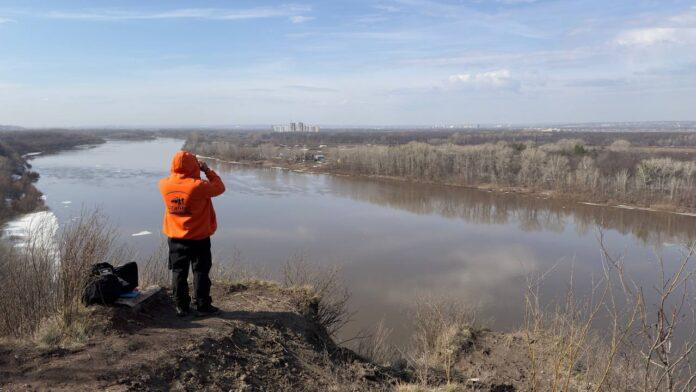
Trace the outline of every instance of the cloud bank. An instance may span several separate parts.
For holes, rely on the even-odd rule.
[[[696,42],[696,28],[653,27],[653,28],[634,29],[621,32],[618,36],[615,41],[618,45],[634,47],[646,47],[664,44],[688,44]]]
[[[293,23],[302,23],[314,18],[302,15],[311,11],[311,6],[285,5],[273,7],[259,7],[244,9],[193,8],[188,8],[154,12],[137,12],[118,10],[99,9],[97,10],[76,12],[56,11],[48,12],[45,17],[51,19],[84,20],[101,21],[137,20],[195,19],[204,20],[217,20],[226,21],[287,17]]]
[[[458,86],[471,86],[479,88],[494,88],[498,89],[503,88],[517,88],[520,84],[511,77],[511,72],[507,69],[500,69],[491,71],[475,73],[462,73],[449,76],[448,80],[451,85]]]

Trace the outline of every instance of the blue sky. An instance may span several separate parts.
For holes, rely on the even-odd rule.
[[[280,123],[290,121],[337,125],[438,124],[672,120],[696,120],[696,1],[425,0],[289,2],[253,1],[70,1],[0,1],[0,123],[33,126],[178,126]]]

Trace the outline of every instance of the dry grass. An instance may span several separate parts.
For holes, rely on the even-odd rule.
[[[525,333],[530,361],[528,390],[533,391],[676,391],[683,392],[696,390],[696,370],[693,366],[696,359],[695,307],[690,293],[695,272],[692,260],[695,245],[687,246],[682,257],[669,263],[657,256],[658,280],[650,289],[657,296],[657,302],[651,305],[646,298],[646,288],[630,278],[623,258],[610,255],[600,234],[600,242],[603,258],[603,275],[592,284],[593,289],[588,298],[576,298],[572,282],[564,301],[551,310],[540,308],[539,286],[543,278],[530,280],[527,297]],[[607,325],[597,330],[596,325]]]
[[[362,332],[352,347],[357,353],[375,363],[385,366],[391,366],[395,371],[402,372],[410,382],[398,384],[394,389],[398,391],[421,391],[425,392],[468,391],[468,387],[455,382],[456,364],[460,356],[471,349],[481,328],[477,324],[477,311],[471,306],[458,299],[441,297],[426,296],[418,299],[411,310],[413,330],[409,343],[400,348],[391,338],[391,330],[385,326],[384,320],[380,321],[371,333]]]
[[[428,297],[421,297],[415,304],[413,320],[414,326],[411,346],[406,356],[414,370],[415,377],[421,385],[439,384],[443,379],[448,385],[452,382],[454,366],[458,356],[472,345],[476,329],[476,312],[472,307],[461,301],[446,298]]]
[[[247,261],[244,257],[241,251],[234,246],[231,251],[227,253],[222,257],[213,254],[213,264],[210,275],[213,282],[233,283],[238,282],[245,282],[269,280],[272,274],[266,269],[255,266]]]
[[[508,336],[522,337],[513,355],[517,358],[513,370],[525,374],[522,380],[499,379],[495,382],[514,382],[517,390],[534,391],[595,391],[696,392],[696,309],[692,295],[696,270],[692,260],[696,246],[686,246],[681,258],[669,261],[657,256],[657,281],[646,288],[630,278],[624,260],[610,255],[600,234],[600,245],[603,257],[603,274],[591,282],[592,291],[586,296],[577,296],[574,282],[575,277],[571,275],[567,294],[552,305],[543,308],[539,293],[546,274],[541,274],[529,280],[526,297],[525,322],[520,331]],[[396,386],[396,391],[466,391],[475,389],[473,385],[461,384],[474,369],[457,368],[458,359],[466,355],[472,344],[478,345],[477,340],[475,312],[463,304],[441,299],[425,298],[417,302],[413,315],[414,328],[411,346],[399,353],[407,360],[406,370],[410,382]],[[385,352],[393,353],[395,349],[389,344],[382,326],[355,346],[359,353],[382,364]],[[646,290],[655,294],[658,300],[648,303]],[[481,381],[491,376],[482,364]],[[494,373],[501,369],[490,369]]]
[[[25,250],[19,251],[4,243],[0,249],[1,268],[0,285],[3,289],[0,293],[0,313],[4,315],[0,320],[0,336],[24,337],[32,334],[42,319],[48,315],[54,313],[58,305],[58,288],[56,284],[58,273],[55,256],[37,246],[34,241],[30,241]]]
[[[327,331],[331,336],[335,336],[338,331],[350,321],[351,314],[347,307],[350,296],[349,292],[340,278],[341,269],[337,266],[326,266],[309,263],[305,254],[294,254],[285,264],[282,273],[283,277],[282,282],[285,287],[310,287],[318,299],[318,321]]]
[[[235,248],[223,257],[214,255],[210,277],[213,283],[241,283],[259,285],[279,286],[307,290],[310,294],[315,296],[318,304],[318,321],[331,335],[335,335],[350,319],[351,313],[346,309],[350,296],[340,277],[342,271],[336,266],[325,266],[309,262],[307,256],[299,253],[290,257],[282,266],[279,280],[276,274],[267,269],[257,267],[245,260],[239,249]],[[162,241],[158,249],[142,263],[142,285],[156,284],[165,287],[169,286],[171,282],[171,273],[168,267],[168,253],[166,241]]]
[[[87,281],[92,264],[99,262],[118,264],[129,259],[130,253],[124,248],[116,245],[117,236],[102,214],[97,211],[85,212],[78,219],[68,224],[58,233],[47,233],[50,225],[37,225],[37,232],[31,232],[27,246],[20,249],[1,248],[0,261],[3,273],[0,277],[0,285],[3,289],[0,295],[0,311],[4,315],[0,324],[0,335],[21,338],[33,337],[43,344],[53,345],[83,340],[89,329],[89,317],[80,301],[83,289]]]
[[[168,264],[168,247],[166,239],[162,238],[158,247],[149,257],[148,257],[141,262],[139,266],[140,276],[140,283],[143,288],[151,285],[157,285],[163,287],[169,287],[171,282],[171,275]]]
[[[118,245],[118,236],[115,229],[109,224],[107,219],[98,211],[84,212],[77,219],[64,227],[58,241],[59,255],[59,270],[58,285],[60,293],[59,311],[66,326],[79,320],[78,314],[83,312],[84,308],[80,300],[84,289],[88,281],[92,265],[103,261],[117,266],[133,259],[132,252],[122,245]]]
[[[358,338],[351,348],[357,353],[365,358],[367,358],[373,362],[383,366],[387,366],[395,364],[402,359],[402,352],[394,346],[390,341],[392,330],[386,326],[384,318],[377,323],[373,331],[368,331],[360,333]]]
[[[267,271],[262,269],[256,268],[245,261],[239,249],[234,248],[222,258],[213,254],[213,261],[210,273],[210,277],[213,282],[222,283],[230,283],[245,282],[259,280],[267,280],[272,275]],[[141,262],[141,282],[143,286],[154,285],[158,285],[162,287],[169,287],[171,283],[171,272],[168,265],[168,246],[166,238],[162,238],[159,247],[148,257]]]
[[[395,387],[395,392],[464,392],[471,391],[475,390],[459,384],[453,383],[451,384],[436,386],[424,386],[420,384],[400,384]]]

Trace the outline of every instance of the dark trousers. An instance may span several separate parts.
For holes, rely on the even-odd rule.
[[[194,300],[196,306],[206,306],[211,304],[212,300],[210,296],[210,292],[211,282],[209,278],[209,273],[212,265],[211,246],[210,237],[199,240],[189,240],[169,238],[168,242],[169,248],[169,267],[172,272],[172,288],[174,300],[178,306],[185,308],[189,306],[191,301],[189,293],[187,278],[188,280],[189,264],[193,272]]]

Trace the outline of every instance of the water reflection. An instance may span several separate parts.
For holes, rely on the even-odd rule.
[[[664,248],[663,244],[685,244],[696,238],[694,217],[644,211],[602,207],[533,197],[430,185],[343,177],[292,173],[287,171],[218,164],[217,168],[231,178],[246,184],[250,194],[296,196],[311,200],[312,209],[293,202],[287,203],[302,209],[308,224],[305,231],[295,228],[284,231],[283,237],[294,235],[292,243],[304,245],[320,258],[330,254],[346,262],[345,269],[356,307],[360,309],[362,325],[386,317],[398,329],[407,323],[404,313],[423,294],[456,296],[481,307],[483,316],[499,328],[512,327],[520,323],[527,275],[532,271],[556,270],[545,283],[541,293],[548,298],[556,298],[567,290],[567,282],[572,270],[577,277],[576,288],[579,295],[589,292],[591,279],[601,275],[598,230],[602,229],[611,250],[625,254],[633,279],[647,285],[654,284],[656,249],[676,262],[679,252],[678,248]],[[322,214],[325,199],[333,200],[326,209],[333,212],[314,223],[312,216]],[[266,233],[265,238],[272,242],[281,234]],[[245,240],[252,241],[256,233]]]
[[[433,185],[428,185],[404,182],[306,174],[298,174],[278,169],[245,168],[239,165],[217,162],[213,165],[221,172],[245,176],[250,173],[268,186],[264,191],[268,195],[282,196],[292,193],[332,194],[418,214],[435,215],[453,219],[462,219],[473,224],[516,224],[522,231],[546,231],[562,233],[570,223],[579,235],[585,235],[592,229],[597,227],[608,230],[615,230],[624,235],[630,235],[640,240],[644,245],[657,246],[667,243],[685,244],[696,237],[696,218],[689,216],[613,207],[606,207],[518,194],[492,192]],[[246,188],[249,193],[259,191]]]
[[[219,263],[238,250],[246,261],[261,269],[278,269],[292,253],[303,252],[316,262],[341,264],[357,315],[346,335],[385,318],[400,337],[408,335],[407,312],[418,297],[426,293],[460,298],[482,308],[482,317],[493,320],[494,328],[512,327],[520,323],[527,272],[555,267],[557,272],[547,280],[541,293],[552,299],[565,292],[571,268],[576,272],[578,290],[587,290],[591,276],[600,270],[600,257],[596,236],[598,227],[604,230],[611,249],[625,253],[630,272],[640,282],[650,282],[655,273],[653,246],[668,256],[678,255],[678,248],[661,246],[666,243],[684,243],[695,237],[696,218],[675,215],[600,207],[521,196],[430,185],[295,173],[287,171],[210,162],[227,184],[227,192],[215,201],[219,225],[212,247]],[[33,163],[42,176],[37,187],[47,195],[47,202],[62,223],[77,215],[81,209],[98,205],[122,231],[125,243],[148,255],[160,244],[157,234],[132,237],[132,233],[160,232],[162,205],[156,182],[167,174],[170,156],[182,145],[180,140],[159,140],[144,142],[111,142],[90,149],[37,158]]]

